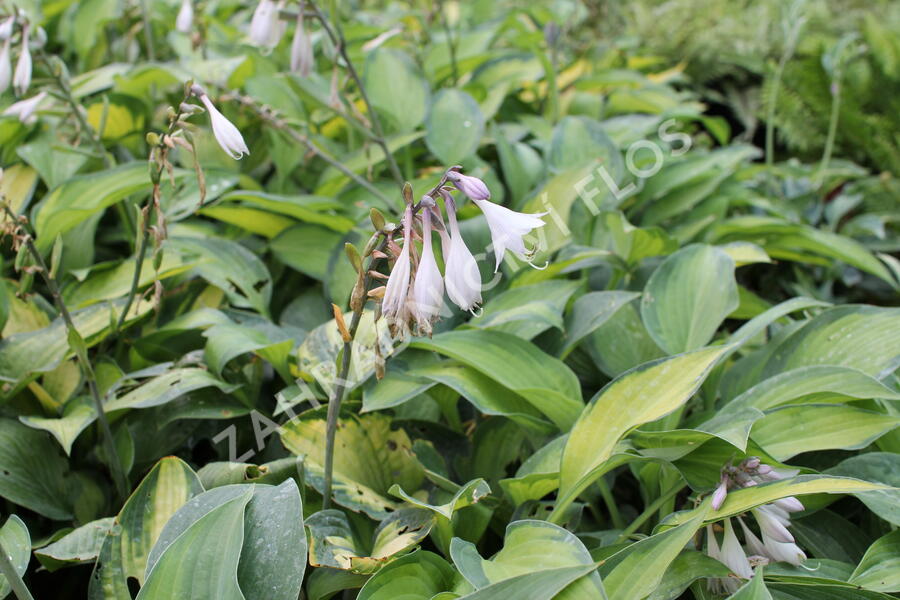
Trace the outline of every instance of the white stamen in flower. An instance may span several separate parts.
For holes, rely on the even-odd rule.
[[[16,95],[23,96],[30,86],[32,74],[32,59],[29,47],[29,28],[27,25],[23,28],[22,37],[22,42],[20,54],[15,70],[13,78],[13,85]]]
[[[176,30],[182,33],[189,34],[192,30],[194,17],[193,0],[182,0],[182,3],[176,19]]]
[[[533,252],[527,249],[522,238],[536,228],[541,227],[545,224],[539,217],[547,213],[528,214],[517,212],[496,204],[487,200],[478,200],[472,199],[484,213],[491,233],[493,250],[496,258],[495,272],[498,270],[507,249],[511,251],[527,262]]]
[[[445,203],[450,223],[450,236],[449,251],[445,249],[445,277],[447,293],[450,299],[463,310],[472,311],[482,301],[481,292],[481,279],[477,263],[465,243],[460,232],[455,212],[455,206],[448,193],[445,197]]]
[[[200,92],[199,97],[210,116],[211,124],[215,138],[224,151],[235,160],[242,158],[244,154],[249,155],[250,153],[240,132],[235,125],[220,113],[212,103],[207,94]]]

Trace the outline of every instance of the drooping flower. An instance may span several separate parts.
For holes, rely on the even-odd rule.
[[[539,218],[547,213],[527,214],[514,211],[487,200],[479,200],[473,199],[485,215],[491,234],[493,251],[496,259],[495,272],[498,270],[506,251],[509,250],[527,262],[534,251],[526,249],[523,238],[535,228],[542,227],[545,223]]]
[[[463,310],[471,311],[482,301],[481,292],[481,279],[476,260],[465,244],[459,228],[455,212],[455,205],[449,193],[444,196],[450,225],[449,248],[445,249],[445,278],[447,293],[450,299]]]
[[[30,86],[32,74],[32,59],[29,47],[29,28],[27,24],[23,29],[22,34],[22,44],[19,58],[17,62],[13,79],[13,85],[17,96],[23,96]]]
[[[15,20],[15,16],[10,16],[2,21],[0,24],[0,40],[7,40],[12,37]]]
[[[737,576],[744,579],[750,579],[753,575],[752,569],[745,553],[734,533],[730,519],[725,519],[724,524],[725,533],[721,547],[719,546],[712,526],[707,526],[707,552],[709,556],[725,564]],[[710,579],[709,584],[712,591],[719,593],[734,593],[740,587],[741,583],[738,579],[731,577]]]
[[[413,285],[413,303],[411,308],[420,335],[430,335],[433,323],[437,318],[443,305],[444,284],[434,254],[431,238],[431,207],[435,203],[429,196],[423,199],[422,229],[423,244],[422,255]]]
[[[251,42],[255,45],[267,48],[273,48],[278,44],[281,34],[281,28],[279,24],[279,4],[272,0],[260,0],[255,10],[251,21],[249,35]]]
[[[193,0],[183,0],[176,19],[176,30],[182,33],[188,34],[192,31],[193,25],[194,15]]]
[[[3,111],[3,115],[8,116],[15,116],[23,123],[31,123],[35,119],[34,115],[38,106],[48,93],[42,92],[30,98],[16,102]]]
[[[446,178],[460,191],[473,200],[487,200],[491,197],[490,192],[486,185],[481,179],[471,176],[465,175],[456,171],[449,171]]]
[[[0,49],[0,94],[4,93],[8,88],[12,80],[12,68],[10,54],[10,41],[8,38],[3,41],[2,49]]]
[[[777,508],[772,505],[765,505],[752,509],[752,512],[757,521],[764,539],[769,538],[782,543],[793,543],[794,539],[787,527],[789,520],[787,513],[781,514]]]
[[[235,125],[222,115],[212,103],[208,96],[202,88],[195,85],[193,91],[199,98],[206,108],[210,116],[211,124],[215,138],[224,151],[235,160],[242,158],[244,154],[249,155],[250,153],[240,132]]]
[[[305,30],[304,23],[304,19],[303,4],[301,3],[291,47],[290,65],[293,72],[298,72],[302,77],[307,77],[312,73],[314,62],[314,57],[311,39]]]
[[[382,305],[382,313],[387,320],[402,327],[407,319],[407,303],[410,284],[411,267],[410,262],[410,250],[412,243],[412,206],[408,205],[403,217],[404,243],[391,271],[385,289]]]

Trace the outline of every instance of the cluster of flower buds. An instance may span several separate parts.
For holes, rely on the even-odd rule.
[[[525,248],[523,236],[544,224],[540,214],[518,213],[490,201],[490,193],[483,180],[460,173],[460,166],[450,168],[436,187],[414,204],[410,186],[404,189],[406,204],[401,227],[395,230],[396,235],[402,232],[402,246],[390,236],[384,256],[393,259],[393,264],[386,285],[371,291],[370,295],[381,299],[381,311],[395,335],[403,335],[413,326],[417,335],[431,335],[433,324],[443,312],[445,291],[450,300],[463,310],[474,311],[481,302],[482,283],[477,261],[462,239],[456,213],[458,208],[452,192],[459,191],[470,199],[483,211],[492,236],[492,248],[496,258],[495,272],[498,268],[507,249],[528,262],[533,252]],[[442,277],[432,244],[432,230],[440,236],[445,269]],[[448,225],[438,204],[438,199],[442,200],[447,216]],[[421,256],[417,251],[415,239],[422,240]]]
[[[807,556],[796,544],[794,538],[788,529],[790,525],[790,513],[804,510],[803,504],[794,497],[786,497],[751,510],[761,533],[761,540],[745,523],[741,517],[736,517],[744,535],[744,547],[739,543],[730,519],[724,520],[724,539],[719,546],[712,524],[707,526],[708,554],[728,566],[738,578],[749,579],[753,576],[753,566],[770,562],[784,562],[799,565]],[[728,465],[722,470],[719,484],[713,494],[712,506],[716,511],[722,506],[729,490],[749,487],[795,475],[797,473],[777,469],[762,463],[758,457],[749,457],[736,466]],[[740,580],[733,578],[710,579],[710,590],[719,593],[734,593],[740,585]]]
[[[32,27],[23,14],[10,16],[0,22],[0,67],[0,93],[6,92],[11,83],[17,97],[25,94],[30,86],[32,77],[32,65],[31,44],[42,46],[46,39],[46,35],[42,29],[38,28],[34,39],[32,39]],[[11,51],[17,23],[21,32],[18,58],[13,71]]]
[[[250,153],[248,148],[238,128],[225,117],[213,104],[203,87],[193,83],[191,87],[191,93],[199,99],[209,114],[214,136],[220,146],[228,155],[237,160]],[[187,105],[181,105],[182,112],[189,114],[196,112],[198,107]]]

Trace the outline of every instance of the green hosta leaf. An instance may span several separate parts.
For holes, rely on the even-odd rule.
[[[375,530],[372,542],[357,539],[346,516],[342,511],[332,509],[319,511],[306,520],[306,525],[310,532],[310,563],[314,566],[325,566],[366,574],[373,573],[394,556],[416,545],[428,535],[434,522],[434,516],[426,510],[416,509],[403,509],[396,511],[381,522]]]
[[[484,134],[485,121],[478,103],[466,92],[456,89],[446,89],[441,91],[434,97],[426,123],[426,144],[433,154],[444,164],[451,165],[460,163],[475,152]]]
[[[900,456],[894,453],[882,452],[870,452],[844,460],[836,466],[827,470],[827,474],[848,477],[854,477],[868,481],[880,483],[891,487],[858,494],[859,499],[879,516],[896,526],[900,526],[900,492],[895,488],[900,488]]]
[[[435,595],[452,588],[456,573],[446,561],[436,554],[425,551],[417,551],[394,561],[381,568],[374,576],[369,579],[360,591],[357,600],[431,600]]]
[[[106,403],[105,407],[107,411],[111,411],[124,409],[147,408],[164,404],[195,390],[208,387],[216,387],[223,392],[227,393],[234,390],[236,386],[228,384],[218,379],[206,370],[197,368],[184,368],[173,370],[153,378],[135,389]]]
[[[455,391],[468,400],[481,414],[506,416],[523,426],[543,431],[552,430],[554,426],[546,420],[535,407],[520,395],[502,386],[496,381],[474,369],[452,361],[440,361],[439,363],[417,369],[413,373],[442,384]]]
[[[729,492],[725,501],[718,511],[710,511],[706,516],[706,521],[713,522],[750,510],[755,507],[784,497],[811,494],[858,494],[876,490],[890,489],[889,486],[847,477],[837,477],[821,475],[801,475],[794,478],[773,482]],[[666,526],[678,525],[688,521],[703,510],[702,506],[697,509],[672,514],[664,522]]]
[[[376,379],[370,379],[363,389],[363,402],[362,413],[386,409],[403,404],[420,396],[438,383],[418,374],[419,367],[431,365],[438,362],[437,358],[431,353],[413,349],[407,349],[388,360],[385,376],[380,381]]]
[[[603,226],[593,233],[595,245],[609,248],[628,265],[635,265],[645,258],[669,254],[677,250],[678,244],[660,227],[638,228],[629,223],[621,211],[605,211],[599,218]]]
[[[418,72],[412,60],[405,54],[399,50],[387,48],[378,48],[368,55],[365,64],[363,77],[365,86],[374,109],[386,118],[388,127],[396,131],[411,131],[424,121],[429,93],[428,84]]]
[[[459,600],[498,600],[512,598],[519,600],[545,600],[549,598],[559,599],[566,598],[572,584],[597,568],[593,565],[556,568],[527,573],[502,580],[464,596],[458,596]],[[583,596],[584,600],[606,597],[595,595],[591,596]]]
[[[237,570],[237,576],[240,588],[246,600],[294,600],[298,598],[306,566],[307,542],[303,521],[303,510],[300,492],[294,479],[288,479],[278,486],[255,485],[253,495],[244,512],[244,538]],[[160,561],[165,561],[165,553]]]
[[[892,593],[900,592],[900,530],[896,530],[875,541],[869,548],[863,558],[850,577],[849,583],[874,591]]]
[[[51,519],[64,520],[72,518],[73,484],[68,462],[54,441],[46,433],[37,431],[10,419],[0,418],[0,495],[11,502],[25,507]]]
[[[533,345],[513,335],[494,331],[454,331],[435,335],[431,340],[417,340],[412,346],[438,352],[455,359],[477,370],[524,397],[563,431],[575,421],[582,406],[580,386],[573,372],[563,363],[555,358],[545,354]]]
[[[68,356],[73,354],[68,342],[67,331],[62,318],[58,318],[44,328],[12,335],[0,341],[0,380],[17,384],[35,379],[39,373],[52,371]],[[113,303],[91,306],[81,310],[72,312],[72,318],[76,328],[89,347],[101,341],[124,306],[124,299]],[[148,301],[133,303],[125,323],[129,323],[146,313],[152,308],[152,303]]]
[[[654,590],[646,599],[651,600],[677,600],[691,583],[700,578],[715,577],[728,577],[729,569],[722,563],[700,552],[688,550],[683,550],[669,566],[664,575]]]
[[[381,148],[377,146],[367,146],[361,149],[343,157],[341,161],[346,168],[356,173],[363,173],[370,170],[385,160],[385,156]],[[340,171],[330,167],[324,171],[314,192],[318,195],[328,196],[338,194],[351,179]],[[416,131],[409,133],[403,133],[388,137],[386,141],[389,150],[392,154],[425,136],[425,131]]]
[[[712,347],[648,363],[624,374],[609,384],[590,402],[573,428],[566,444],[561,463],[559,506],[565,506],[595,479],[594,474],[612,454],[616,444],[628,431],[637,426],[657,419],[675,410],[686,402],[697,389],[720,357],[727,351],[727,347]]]
[[[566,342],[560,354],[563,358],[577,346],[580,341],[592,333],[605,323],[621,308],[641,295],[637,292],[615,291],[598,291],[585,294],[576,300],[569,315],[566,320]]]
[[[752,424],[763,416],[763,412],[814,394],[835,395],[839,397],[900,399],[900,394],[888,388],[876,379],[856,369],[836,366],[807,366],[793,369],[766,379],[748,390],[724,406],[717,415],[699,427],[725,440],[742,449],[746,447],[747,438]]]
[[[900,308],[885,308],[863,305],[844,305],[825,310],[775,348],[764,370],[763,376],[769,376],[799,367],[825,364],[855,368],[878,379],[885,372],[896,369],[896,358],[900,353]],[[872,352],[871,348],[879,348],[878,352]]]
[[[81,307],[106,300],[123,297],[130,291],[133,280],[136,262],[133,258],[119,263],[96,265],[84,274],[84,278],[74,285],[66,287],[63,298],[69,307]],[[139,288],[143,289],[154,281],[169,278],[189,270],[193,265],[189,263],[185,264],[177,254],[164,252],[162,262],[156,270],[152,258],[146,259],[142,264]]]
[[[454,512],[458,510],[475,504],[491,492],[490,487],[482,478],[470,481],[458,490],[450,501],[444,504],[435,506],[424,502],[407,494],[401,487],[395,484],[389,490],[389,494],[402,499],[418,507],[429,510],[448,519],[452,519]]]
[[[51,418],[32,416],[20,416],[19,420],[26,425],[35,429],[47,431],[54,436],[67,455],[71,455],[71,446],[83,430],[95,420],[96,414],[88,398],[78,398],[66,403],[63,416],[58,418]]]
[[[335,472],[361,483],[382,494],[386,493],[395,482],[407,489],[418,489],[423,479],[423,470],[411,451],[412,444],[404,430],[391,430],[391,419],[384,415],[373,414],[360,417],[354,416],[340,420],[335,444],[343,450],[335,458]],[[285,425],[281,434],[285,446],[295,454],[306,455],[309,461],[320,464],[324,462],[325,419],[296,419]]]
[[[23,521],[17,515],[10,515],[0,530],[0,544],[8,556],[9,560],[16,572],[21,576],[25,574],[30,560],[31,546],[31,540],[29,532]],[[5,576],[0,573],[0,598],[6,598],[11,591],[11,587]]]
[[[248,487],[243,493],[220,504],[195,521],[176,539],[166,548],[149,570],[146,583],[140,590],[137,600],[149,600],[179,598],[198,600],[213,598],[224,600],[245,600],[238,583],[237,570],[245,534],[244,511],[253,494],[252,487]]]
[[[205,349],[205,359],[216,375],[220,377],[224,368],[230,360],[248,352],[253,352],[271,364],[285,381],[292,381],[288,364],[289,355],[295,342],[285,334],[279,331],[265,331],[259,328],[235,324],[218,324],[204,332],[207,342]]]
[[[253,190],[237,190],[224,195],[219,199],[222,203],[238,201],[281,215],[288,216],[309,223],[321,225],[340,233],[348,232],[353,226],[353,221],[345,217],[332,213],[342,207],[340,203],[330,198],[322,196],[306,195],[286,196],[271,194]]]
[[[704,245],[690,245],[666,258],[654,272],[645,287],[641,305],[641,314],[648,331],[659,346],[671,354],[694,350],[705,345],[710,341],[722,322],[739,305],[737,286],[734,276],[735,264],[731,257],[718,248]]]
[[[34,225],[37,232],[37,243],[42,252],[49,249],[57,235],[69,231],[98,212],[138,192],[145,191],[149,192],[151,185],[145,161],[136,161],[103,171],[73,177],[52,191],[43,202],[35,217]],[[177,170],[175,173],[177,180],[184,176],[185,171]]]
[[[450,550],[455,565],[465,579],[478,590],[487,590],[499,582],[524,576],[529,573],[553,571],[561,568],[581,566],[593,567],[593,561],[589,552],[575,535],[560,527],[544,521],[525,520],[512,522],[507,527],[503,549],[489,560],[482,559],[472,543],[456,538],[451,541]],[[599,575],[594,573],[565,590],[563,594],[554,597],[558,600],[586,600],[605,596]]]
[[[587,349],[599,369],[610,377],[615,377],[637,366],[664,356],[662,352],[649,334],[633,304],[625,304],[588,337],[583,347]]]
[[[251,308],[265,317],[269,315],[268,307],[272,292],[272,278],[264,262],[255,254],[237,242],[213,237],[198,238],[180,237],[172,237],[167,242],[167,249],[180,253],[184,256],[196,259],[195,272],[223,291],[234,306]]]
[[[99,555],[105,539],[114,524],[115,517],[108,517],[88,523],[70,532],[58,540],[35,551],[35,555],[42,565],[50,571],[54,571],[64,566],[93,562]]]
[[[843,449],[850,450],[863,448],[879,437],[900,425],[900,418],[842,405],[799,405],[777,409],[755,423],[751,434],[752,438],[774,458],[782,461],[804,452],[829,449]]]
[[[271,241],[270,247],[274,255],[283,263],[298,271],[321,281],[326,281],[331,272],[329,266],[334,252],[344,238],[340,234],[320,226],[311,224],[298,224],[283,231]]]
[[[501,293],[486,303],[481,314],[469,321],[469,325],[480,328],[498,330],[529,340],[551,327],[562,328],[562,314],[569,299],[579,286],[579,282],[553,280],[509,289]]]
[[[632,598],[644,598],[656,588],[670,565],[702,525],[704,518],[708,511],[708,506],[704,505],[691,520],[677,527],[653,535],[631,545],[613,555],[604,561],[601,567],[604,585],[610,600],[628,600]]]
[[[765,585],[763,578],[763,568],[759,567],[755,571],[754,577],[729,597],[729,600],[772,600],[772,596]]]

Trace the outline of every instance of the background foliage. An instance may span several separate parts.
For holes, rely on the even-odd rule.
[[[0,542],[35,597],[150,600],[167,598],[554,599],[713,598],[705,579],[729,577],[729,567],[705,554],[704,526],[788,496],[798,496],[805,509],[792,515],[791,531],[808,558],[802,567],[777,562],[758,568],[733,598],[887,598],[900,591],[898,422],[900,138],[900,6],[891,2],[820,1],[446,2],[330,2],[318,7],[339,37],[333,40],[320,20],[306,20],[317,62],[308,76],[290,72],[291,31],[270,51],[248,43],[247,28],[256,3],[233,0],[198,1],[191,34],[174,30],[180,2],[20,0],[16,4],[47,39],[34,47],[33,93],[47,91],[34,119],[0,116],[0,190],[12,214],[25,216],[44,266],[6,237],[0,286],[0,492],[3,514]],[[333,508],[322,510],[325,408],[335,383],[342,341],[330,304],[346,309],[357,274],[344,255],[346,242],[362,249],[371,234],[370,208],[398,220],[404,180],[421,196],[453,163],[488,183],[493,201],[524,212],[551,212],[534,238],[542,271],[507,258],[478,315],[456,312],[438,322],[434,335],[394,347],[383,379],[376,379],[378,326],[368,309],[355,341],[350,383],[338,426]],[[148,238],[142,234],[157,165],[145,161],[190,79],[203,86],[243,135],[251,154],[235,162],[216,145],[205,114],[188,119],[194,152],[173,148]],[[798,470],[796,477],[731,492],[720,509],[709,505],[724,466],[755,456],[770,465]],[[468,202],[460,211],[462,234],[476,255],[491,242],[483,215]],[[106,445],[79,355],[91,365],[116,448]],[[52,275],[79,335],[71,335],[44,275]],[[488,249],[481,276],[490,282],[493,257]]]

